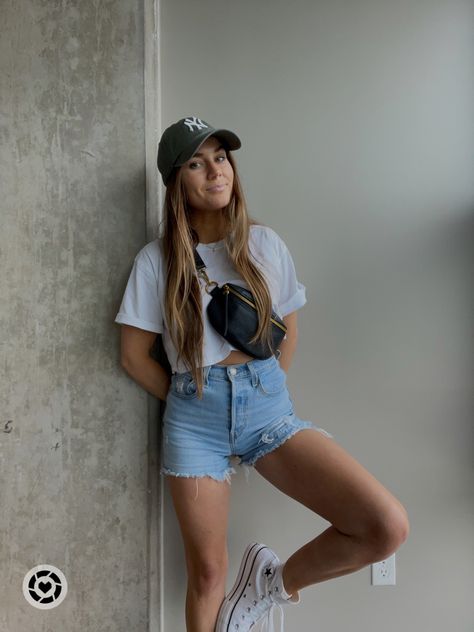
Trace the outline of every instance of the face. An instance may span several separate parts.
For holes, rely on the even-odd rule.
[[[219,139],[210,136],[196,151],[194,155],[181,167],[183,183],[187,193],[188,202],[192,209],[205,211],[222,209],[229,203],[232,193],[234,173],[231,165],[227,158],[226,152]]]

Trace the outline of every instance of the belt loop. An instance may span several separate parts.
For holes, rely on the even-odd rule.
[[[258,374],[255,368],[253,360],[246,362],[246,364],[251,374],[252,378],[251,379],[253,388],[254,386],[255,388],[258,382]]]
[[[208,365],[204,367],[203,368],[203,385],[207,387],[208,386],[209,374],[210,370],[212,365]]]

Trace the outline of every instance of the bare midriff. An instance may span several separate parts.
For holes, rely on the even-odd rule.
[[[227,357],[223,360],[216,364],[222,365],[239,364],[247,362],[254,359],[253,357],[248,355],[241,351],[237,350],[232,350]]]

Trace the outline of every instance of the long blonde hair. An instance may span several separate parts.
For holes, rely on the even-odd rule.
[[[163,209],[163,228],[162,241],[166,270],[165,315],[171,339],[178,352],[178,362],[182,357],[189,368],[196,384],[198,397],[202,399],[203,381],[203,329],[201,289],[194,260],[193,247],[199,243],[199,238],[189,221],[190,213],[187,207],[185,186],[182,177],[182,169],[175,168],[167,185]],[[271,346],[271,324],[272,300],[265,277],[251,259],[252,255],[248,246],[250,226],[256,224],[263,225],[249,216],[234,157],[226,150],[228,159],[234,171],[233,188],[229,204],[222,209],[225,231],[224,243],[228,254],[237,271],[246,282],[254,297],[258,315],[259,325],[252,342],[258,340]]]

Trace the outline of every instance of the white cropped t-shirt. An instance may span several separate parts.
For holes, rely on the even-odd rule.
[[[182,357],[177,363],[177,352],[173,344],[164,318],[165,266],[161,238],[157,238],[144,246],[136,255],[119,310],[114,322],[129,325],[163,335],[163,344],[173,373],[180,373],[191,369],[183,363]],[[251,259],[265,276],[272,299],[273,309],[281,318],[302,307],[306,302],[306,287],[298,281],[292,256],[283,240],[272,228],[261,225],[251,225],[249,233],[249,249],[256,259]],[[210,280],[218,281],[219,286],[226,282],[235,283],[249,289],[247,283],[239,276],[226,252],[224,240],[206,244],[198,243],[197,250],[206,265],[206,272]],[[211,326],[206,314],[206,308],[212,297],[204,290],[204,280],[199,278],[202,291],[203,333],[203,367],[217,363],[227,357],[231,351],[236,349]]]

